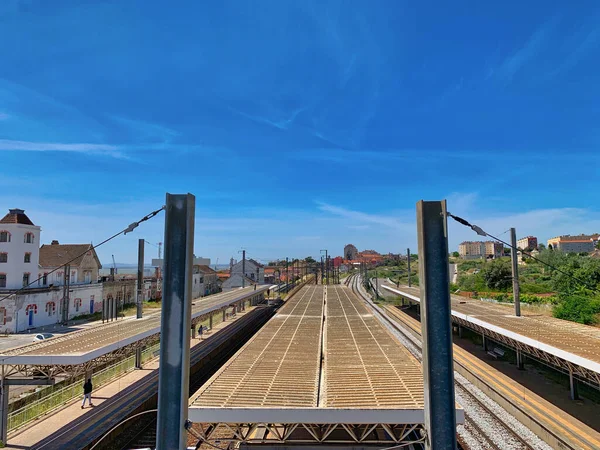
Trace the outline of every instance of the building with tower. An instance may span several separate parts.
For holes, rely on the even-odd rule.
[[[357,259],[359,253],[357,249],[354,245],[350,244],[349,244],[344,247],[344,259],[347,260],[351,261]]]

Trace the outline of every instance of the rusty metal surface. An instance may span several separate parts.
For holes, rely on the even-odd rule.
[[[376,410],[423,410],[423,384],[420,364],[369,311],[363,301],[359,299],[346,286],[306,286],[292,299],[282,307],[277,315],[258,333],[192,397],[191,408],[227,408],[241,410],[245,408],[285,409],[304,408],[318,408]],[[248,421],[252,421],[252,410],[248,410]]]
[[[513,307],[508,305],[501,305],[485,302],[475,299],[452,295],[451,299],[453,311],[457,312],[511,332],[595,362],[600,364],[600,329],[595,327],[585,325],[523,311],[521,317],[514,316]],[[411,288],[401,285],[400,290],[415,296],[420,297],[419,288]]]
[[[311,407],[316,405],[318,392],[323,305],[323,286],[305,286],[281,308],[278,314],[274,317],[221,369],[195,394],[192,406],[235,407]]]
[[[423,379],[421,366],[402,344],[394,338],[366,306],[347,286],[331,286],[327,288],[326,330],[325,334],[324,383],[321,390],[321,406],[330,407],[373,408],[382,409],[423,408]]]
[[[14,355],[25,356],[39,355],[44,356],[80,355],[121,342],[130,341],[139,335],[141,336],[148,333],[158,332],[160,327],[160,313],[156,313],[141,319],[129,319],[115,321],[84,330],[71,333],[45,341],[5,351],[0,354],[0,358]],[[254,291],[254,287],[249,287],[242,290],[237,290],[194,299],[192,309],[192,315],[214,308],[218,309],[222,306],[245,297],[250,297],[261,291]]]

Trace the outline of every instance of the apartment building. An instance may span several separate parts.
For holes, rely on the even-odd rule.
[[[489,241],[485,241],[485,255],[487,259],[494,258],[494,259],[503,256],[504,248],[503,244],[499,242]]]
[[[568,253],[589,253],[593,251],[598,242],[600,235],[598,234],[588,235],[583,234],[574,236],[568,235],[559,236],[549,239],[547,242],[549,249],[559,250]]]
[[[534,250],[538,248],[538,242],[537,237],[532,236],[528,236],[523,238],[522,238],[517,241],[517,247],[520,249],[528,251]]]
[[[465,241],[460,244],[458,249],[460,257],[464,259],[474,259],[483,258],[486,253],[486,246],[484,242],[476,241]]]

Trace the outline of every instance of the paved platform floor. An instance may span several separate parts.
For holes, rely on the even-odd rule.
[[[95,411],[99,412],[105,402],[159,368],[159,357],[145,363],[143,369],[130,371],[111,383],[94,390],[92,399],[95,406],[81,409],[82,397],[77,398],[61,409],[50,415],[45,416],[9,434],[6,449],[28,449],[62,429],[67,433],[70,423],[84,416],[89,416],[91,421]],[[212,332],[204,332],[202,340],[209,339],[214,332],[224,328],[255,308],[251,307],[233,317],[226,321],[214,325]],[[199,344],[201,340],[197,338],[191,340],[191,348]]]

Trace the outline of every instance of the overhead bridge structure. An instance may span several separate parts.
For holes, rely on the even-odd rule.
[[[404,446],[423,441],[424,406],[422,369],[419,363],[408,351],[371,313],[367,306],[345,286],[312,285],[304,287],[281,308],[278,313],[199,390],[190,399],[189,420],[201,424],[201,440],[214,445],[216,441],[223,442],[223,429],[231,435],[230,444],[245,443],[280,444],[287,443],[322,443],[353,444],[382,443]],[[465,415],[458,408],[456,417],[462,422]]]
[[[504,306],[458,296],[451,295],[452,321],[456,325],[470,329],[482,335],[485,347],[487,338],[516,350],[518,364],[523,365],[523,355],[527,355],[558,369],[569,375],[571,383],[571,396],[577,399],[576,379],[600,389],[600,329],[550,317],[525,313],[518,317],[514,315]],[[398,295],[413,303],[420,303],[420,289],[404,286],[398,287],[383,283],[382,288]]]

